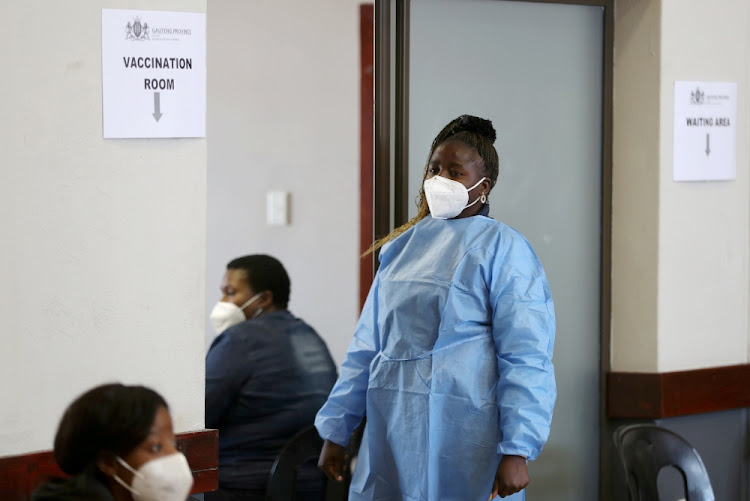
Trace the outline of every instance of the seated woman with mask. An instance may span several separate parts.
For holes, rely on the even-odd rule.
[[[235,259],[229,263],[221,285],[223,297],[209,315],[218,335],[211,345],[206,360],[206,427],[219,429],[219,491],[204,494],[206,501],[225,500],[263,500],[271,466],[286,442],[301,429],[313,424],[316,413],[325,401],[337,377],[335,364],[323,340],[310,326],[287,311],[290,289],[289,277],[279,261],[268,255],[251,255]],[[318,499],[322,482],[314,464],[302,473],[298,482],[298,499]]]
[[[107,384],[91,389],[79,397],[68,407],[59,425],[54,443],[54,456],[61,469],[72,477],[64,480],[54,480],[39,487],[32,496],[32,501],[73,500],[104,501],[185,501],[193,484],[193,478],[185,456],[176,449],[171,417],[165,400],[153,390],[140,386],[125,386],[121,384]]]

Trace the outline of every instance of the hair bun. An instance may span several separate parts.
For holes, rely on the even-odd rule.
[[[461,115],[456,121],[456,122],[452,128],[450,135],[454,135],[464,131],[476,133],[490,140],[491,144],[495,142],[497,137],[495,129],[490,120],[470,115]]]

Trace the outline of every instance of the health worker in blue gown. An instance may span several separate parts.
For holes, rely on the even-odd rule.
[[[366,417],[364,434],[350,488],[350,500],[479,501],[497,497],[522,501],[529,479],[527,461],[536,459],[548,437],[556,394],[552,356],[556,322],[547,276],[529,243],[519,232],[489,217],[487,196],[497,180],[499,167],[494,128],[489,120],[464,115],[450,122],[433,141],[420,194],[418,216],[372,246],[381,247],[379,267],[334,388],[316,418],[315,425],[325,441],[318,465],[330,478],[342,478],[345,448],[355,427]]]

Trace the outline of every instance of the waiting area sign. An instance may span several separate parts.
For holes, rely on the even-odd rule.
[[[737,84],[733,82],[710,82],[676,81],[674,91],[674,125],[673,180],[678,181],[707,181],[734,180],[736,176],[736,133],[737,111]]]
[[[156,138],[205,137],[206,107],[206,56],[205,13],[198,13],[102,9],[102,81],[103,103],[103,138]]]

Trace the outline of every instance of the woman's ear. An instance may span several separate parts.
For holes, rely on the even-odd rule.
[[[95,463],[97,468],[105,475],[110,478],[112,478],[116,475],[117,471],[117,462],[114,454],[110,452],[106,451],[98,451]]]
[[[492,182],[489,177],[485,177],[480,186],[481,186],[481,193],[485,195],[486,196],[488,196],[492,188]]]

